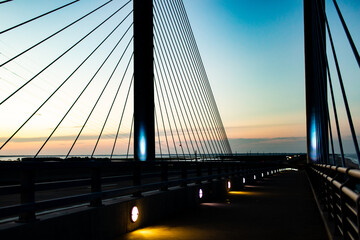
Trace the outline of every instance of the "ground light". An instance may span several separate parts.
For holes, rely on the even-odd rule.
[[[262,174],[261,174],[263,178],[264,176],[263,172]]]
[[[256,180],[256,175],[254,175],[254,180]]]
[[[131,211],[131,220],[134,224],[136,222],[139,216],[139,211],[137,207],[135,206],[134,205]]]
[[[244,177],[243,179],[243,183],[244,185],[246,181]]]
[[[227,187],[230,191],[231,185],[231,183],[229,179],[227,182]]]
[[[202,199],[203,197],[203,190],[201,189],[199,189],[199,199]]]

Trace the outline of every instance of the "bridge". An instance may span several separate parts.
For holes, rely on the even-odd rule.
[[[357,134],[345,88],[344,76],[338,57],[324,0],[304,0],[304,21],[307,154],[263,154],[241,155],[233,153],[210,84],[183,1],[179,0],[167,1],[116,0],[87,2],[79,0],[47,3],[29,15],[27,3],[6,0],[0,2],[0,11],[12,13],[20,8],[24,13],[20,21],[10,19],[0,31],[0,36],[12,40],[17,49],[1,49],[0,67],[1,103],[0,154],[5,161],[0,161],[0,239],[222,239],[360,239],[359,187],[360,175],[358,168],[360,157]],[[360,69],[360,59],[357,48],[337,1],[332,3],[355,63]],[[357,162],[351,161],[345,154],[339,110],[344,110]],[[334,90],[335,81],[339,84],[343,106],[339,107]]]

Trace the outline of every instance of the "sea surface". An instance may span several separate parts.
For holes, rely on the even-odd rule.
[[[34,156],[32,155],[0,155],[0,161],[20,161],[24,158],[31,158]],[[345,157],[353,163],[358,165],[357,155],[355,154],[345,154]],[[57,158],[64,159],[66,155],[42,155],[37,157],[40,159],[43,158]],[[124,154],[122,155],[113,155],[112,159],[126,159],[128,155]],[[98,158],[110,158],[110,155],[96,155],[93,157]],[[90,158],[90,155],[75,155],[77,156],[72,156],[70,157],[75,157],[86,158],[86,157]],[[133,158],[133,155],[129,155],[128,158]],[[336,154],[339,159],[340,155],[341,154]],[[239,155],[249,155],[247,154],[236,154]],[[173,155],[175,156],[170,156],[175,158],[177,156]],[[264,154],[267,155],[272,155],[270,154]],[[288,154],[291,155],[293,154]],[[156,156],[159,157],[161,156]]]
[[[32,155],[0,155],[0,161],[20,161],[24,158],[31,158],[34,156]],[[58,158],[63,159],[67,156],[63,155],[42,155],[37,157],[40,159],[43,158]],[[119,159],[119,158],[123,159],[127,157],[127,156],[125,155],[113,155],[112,159],[113,158]],[[98,158],[110,158],[110,155],[96,155],[93,157]],[[70,157],[75,157],[86,158],[86,157],[90,158],[92,156],[90,155],[75,155],[77,156],[72,156]],[[131,158],[134,156],[130,155],[128,157]]]
[[[355,154],[345,154],[345,158],[349,159],[350,161],[356,164],[359,164],[357,157],[357,155]]]

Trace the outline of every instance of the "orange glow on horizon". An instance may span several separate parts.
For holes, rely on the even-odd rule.
[[[294,125],[274,125],[272,126],[258,125],[242,127],[241,126],[231,127],[226,128],[226,131],[228,138],[267,138],[271,139],[271,138],[294,137],[302,137],[306,136],[306,129],[304,124],[298,124]]]
[[[1,150],[1,155],[31,155],[35,154],[40,148],[44,142],[46,138],[42,141],[32,141],[10,142]],[[40,153],[40,155],[66,155],[71,146],[73,142],[73,139],[69,140],[53,140],[48,142]],[[79,140],[76,144],[70,155],[86,155],[92,152],[95,144],[95,139],[86,139],[84,140]],[[95,155],[109,154],[113,146],[114,140],[112,139],[102,139],[99,144],[96,150]],[[128,139],[118,139],[114,154],[122,154],[126,152],[128,145]]]

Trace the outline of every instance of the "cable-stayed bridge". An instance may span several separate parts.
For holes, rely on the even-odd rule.
[[[66,2],[28,3],[17,1],[0,1],[1,12],[10,16],[21,10],[19,18],[8,18],[0,30],[0,66],[1,102],[0,155],[15,161],[1,161],[1,194],[4,200],[0,202],[1,233],[4,237],[19,238],[32,235],[37,239],[70,239],[74,238],[113,239],[120,234],[133,230],[181,210],[212,202],[216,199],[230,198],[235,210],[244,205],[249,215],[258,208],[249,202],[242,204],[241,199],[248,193],[257,196],[254,200],[268,202],[282,214],[282,205],[272,204],[282,199],[290,199],[285,205],[293,204],[287,193],[298,186],[281,182],[301,182],[302,196],[312,195],[306,179],[308,175],[319,199],[318,206],[324,209],[325,228],[319,214],[312,215],[308,210],[317,205],[314,200],[299,202],[308,208],[295,222],[302,226],[310,218],[321,219],[314,223],[317,229],[303,232],[300,238],[324,239],[328,236],[355,239],[360,237],[358,181],[360,172],[347,167],[358,168],[345,157],[333,88],[334,81],[338,80],[357,159],[360,159],[358,140],[345,89],[342,74],[325,9],[325,1],[304,1],[307,144],[307,161],[303,155],[248,156],[242,157],[233,155],[210,85],[184,4],[181,0],[167,1],[114,0],[98,2],[75,1]],[[333,2],[355,61],[360,65],[360,58],[354,41],[338,5],[335,0]],[[263,197],[264,191],[251,191],[251,187],[264,186],[268,183],[279,198]],[[236,226],[247,224],[231,216],[234,236],[240,233]],[[328,40],[332,58],[325,53]],[[271,227],[274,232],[282,223],[276,222]],[[335,63],[336,75],[332,74],[331,62]],[[334,147],[333,132],[339,145]],[[270,176],[284,181],[271,181]],[[296,233],[289,231],[286,239]],[[266,214],[269,209],[265,207],[261,214]],[[255,222],[249,226],[259,225]]]
[[[149,24],[149,42],[151,43],[148,63],[141,62],[145,50],[140,49],[137,58],[136,44],[145,45],[143,32],[147,31],[142,22],[143,14],[139,18],[139,36],[137,41],[136,34],[136,16],[132,7],[132,2],[116,2],[110,1],[86,13],[79,14],[61,28],[50,31],[43,39],[23,42],[19,47],[18,52],[2,54],[3,62],[1,66],[4,74],[2,107],[6,115],[13,116],[3,121],[9,126],[3,134],[1,150],[4,154],[17,154],[13,149],[25,144],[29,135],[34,148],[26,153],[33,153],[34,158],[53,154],[60,141],[64,148],[56,150],[57,154],[68,158],[72,156],[85,155],[91,157],[101,155],[133,157],[134,140],[146,145],[146,151],[152,151],[151,158],[194,158],[195,154],[200,157],[217,157],[221,155],[230,155],[231,151],[226,135],[188,19],[185,13],[183,4],[175,2],[164,2],[154,3],[153,24]],[[2,35],[10,35],[13,31],[16,38],[23,27],[34,28],[44,18],[58,14],[53,21],[58,20],[67,9],[83,8],[82,3],[75,1],[47,15],[39,15],[38,19],[3,30]],[[136,115],[138,108],[145,108],[139,112],[148,111],[146,120],[151,128],[141,140],[139,135],[141,118]],[[30,60],[42,57],[31,51],[49,51],[45,64],[25,69]],[[144,63],[150,66],[149,73],[143,73]],[[64,44],[61,35],[71,38]],[[71,33],[71,31],[81,31],[81,35]],[[17,109],[17,114],[10,113],[11,109]],[[30,134],[35,128],[38,134]],[[82,149],[85,143],[88,149]],[[147,80],[142,80],[144,74]],[[15,106],[23,102],[22,106]],[[35,100],[25,101],[30,98]]]

